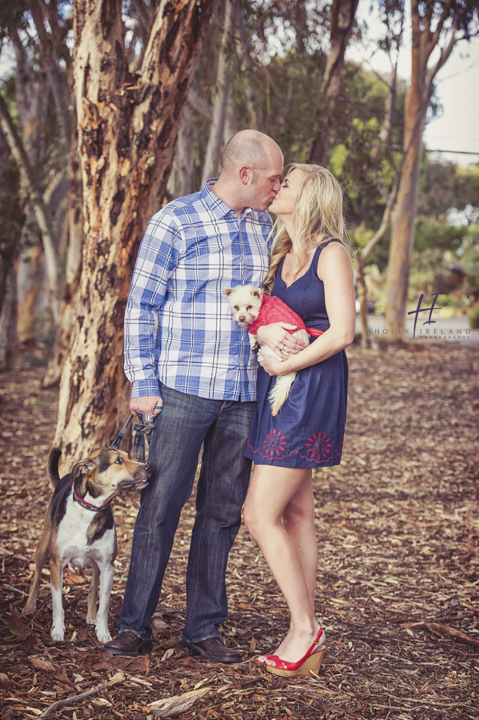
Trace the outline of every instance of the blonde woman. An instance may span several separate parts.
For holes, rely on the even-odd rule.
[[[296,326],[276,322],[259,330],[258,341],[273,348],[282,358],[282,362],[269,358],[264,359],[258,375],[258,403],[245,454],[254,461],[255,467],[244,509],[244,522],[260,547],[287,602],[291,615],[290,630],[274,654],[259,657],[270,672],[283,676],[308,675],[310,669],[318,672],[325,649],[325,637],[313,610],[318,554],[314,523],[314,502],[312,486],[312,469],[340,464],[346,416],[348,369],[345,348],[353,341],[355,322],[355,306],[352,268],[343,216],[341,187],[329,171],[319,166],[294,164],[269,209],[278,218],[269,271],[264,284],[265,291],[278,296],[302,317],[307,327],[323,333],[311,338],[309,346],[304,348],[290,333]],[[272,416],[268,395],[275,377],[297,371],[289,396],[277,416]]]

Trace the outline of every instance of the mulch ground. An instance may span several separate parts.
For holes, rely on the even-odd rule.
[[[344,457],[341,467],[318,470],[314,478],[320,558],[317,587],[317,613],[326,631],[329,646],[319,676],[289,681],[272,676],[254,663],[255,655],[274,648],[287,631],[288,615],[283,599],[255,543],[243,527],[231,554],[228,577],[230,618],[223,628],[226,643],[243,651],[245,662],[228,668],[191,658],[178,641],[185,614],[185,573],[195,500],[186,505],[155,618],[155,640],[152,655],[136,659],[116,658],[102,653],[93,631],[84,624],[89,572],[70,567],[65,570],[66,642],[57,645],[50,642],[51,605],[47,569],[34,618],[21,616],[48,494],[45,464],[55,425],[57,392],[40,390],[41,368],[1,375],[1,428],[0,650],[1,718],[13,720],[40,717],[51,704],[102,686],[83,700],[71,700],[48,717],[75,720],[90,718],[135,720],[154,716],[151,703],[192,692],[195,702],[179,716],[184,719],[265,720],[313,719],[456,720],[479,717],[479,555],[478,483],[479,351],[457,345],[416,345],[408,349],[370,352],[354,347],[349,351],[351,386]],[[138,498],[128,494],[114,501],[120,548],[110,612],[110,627],[113,631],[121,606]]]

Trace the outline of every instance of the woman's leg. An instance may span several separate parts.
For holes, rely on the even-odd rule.
[[[291,613],[291,630],[277,651],[283,660],[296,661],[302,657],[311,645],[320,627],[314,615],[314,591],[312,577],[312,560],[315,556],[316,539],[311,530],[312,513],[304,510],[303,506],[307,504],[311,507],[312,490],[308,493],[308,488],[311,484],[311,471],[307,469],[295,469],[258,465],[255,469],[246,500],[244,516],[245,523],[260,547],[286,600]],[[286,524],[292,532],[292,536],[281,520],[286,512]]]
[[[288,504],[283,512],[283,524],[289,535],[293,540],[298,550],[305,575],[312,607],[314,608],[314,604],[318,559],[318,550],[314,519],[314,499],[311,478],[311,474],[309,480],[302,483]]]
[[[314,610],[316,581],[318,560],[318,552],[314,519],[314,499],[311,479],[307,482],[303,482],[283,512],[283,525],[296,545],[302,564],[309,593],[311,605]],[[292,632],[292,627],[290,626],[289,632],[275,652],[280,657],[290,639]]]

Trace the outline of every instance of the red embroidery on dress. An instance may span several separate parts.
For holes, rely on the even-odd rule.
[[[263,450],[265,451],[266,455],[272,457],[279,456],[282,451],[284,453],[286,447],[285,436],[281,435],[281,431],[274,429],[266,437],[263,446]]]
[[[318,434],[313,434],[313,438],[309,438],[309,443],[306,443],[307,453],[311,453],[312,458],[318,457],[318,459],[326,459],[332,454],[332,443],[330,438],[325,434],[321,435],[318,431]]]
[[[341,459],[343,442],[340,443],[340,446],[330,450],[329,453],[321,458],[319,452],[316,457],[303,455],[299,450],[295,449],[285,452],[286,443],[282,441],[286,438],[280,432],[274,430],[268,435],[267,435],[262,448],[258,447],[255,450],[248,439],[247,444],[253,455],[258,455],[269,460],[281,460],[289,458],[293,455],[296,454],[303,459],[309,461],[315,465],[319,465],[331,461],[337,457],[338,463]],[[270,449],[271,436],[273,439],[273,444],[275,444],[275,452]],[[281,456],[278,448],[283,453]]]

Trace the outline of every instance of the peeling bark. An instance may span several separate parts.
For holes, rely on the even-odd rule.
[[[55,442],[63,447],[65,460],[80,459],[95,447],[108,445],[127,416],[130,389],[123,372],[123,318],[136,254],[148,217],[161,207],[171,167],[181,112],[187,98],[190,81],[196,66],[202,34],[213,0],[181,0],[158,3],[139,74],[130,77],[125,58],[120,0],[77,0],[74,10],[74,81],[83,187],[84,245],[76,320],[60,386],[60,403]]]

